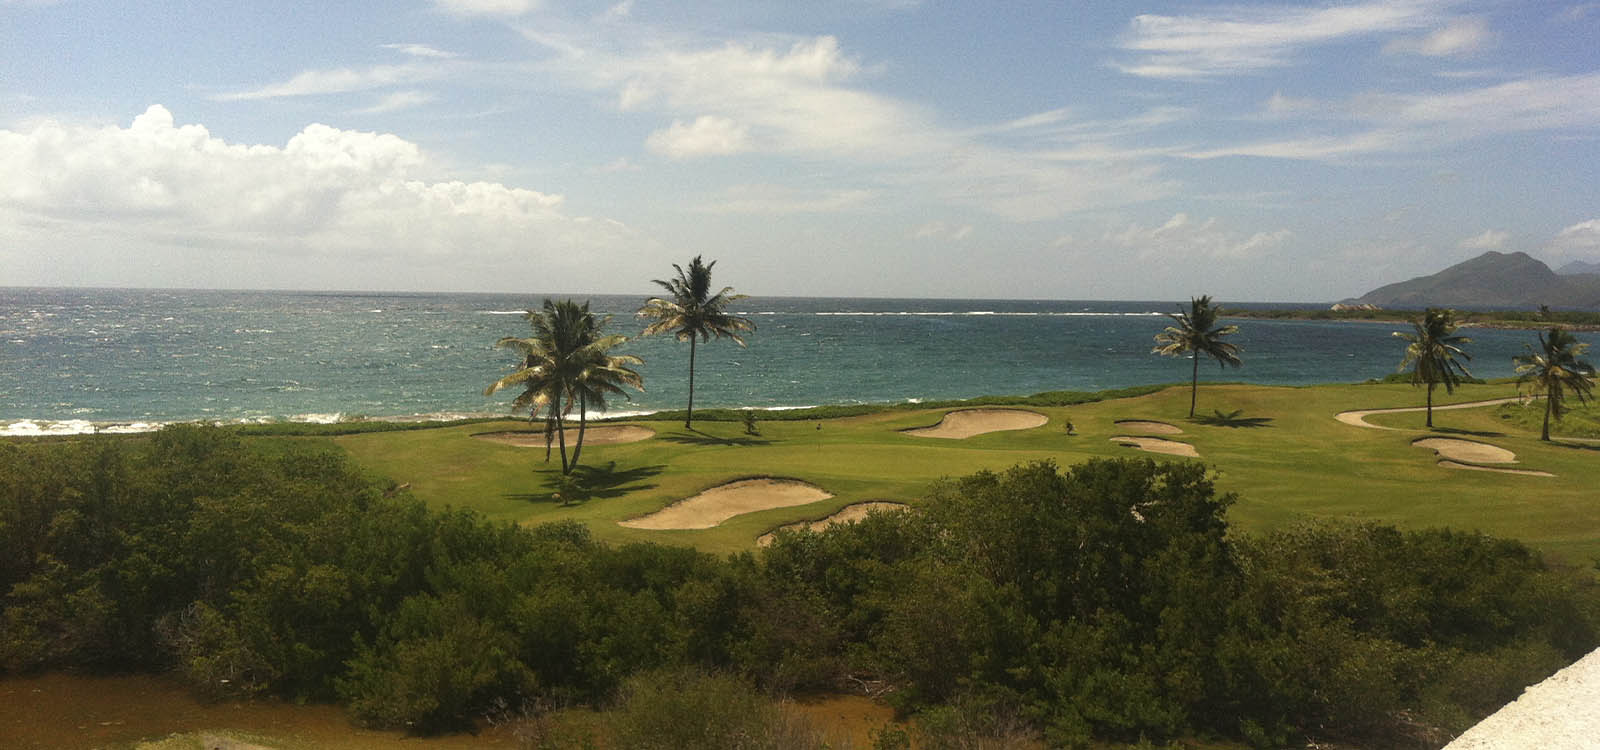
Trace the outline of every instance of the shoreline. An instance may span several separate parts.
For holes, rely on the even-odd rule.
[[[1246,310],[1228,309],[1223,312],[1222,318],[1274,322],[1309,322],[1364,323],[1398,325],[1410,325],[1414,319],[1397,315],[1400,310],[1364,311],[1354,311],[1355,313],[1370,312],[1395,313],[1396,315],[1377,317],[1364,317],[1352,313],[1327,310],[1302,311],[1296,310]],[[1498,330],[1516,330],[1539,331],[1554,327],[1577,332],[1600,332],[1600,322],[1534,321],[1530,320],[1502,319],[1473,320],[1472,315],[1496,315],[1496,312],[1477,313],[1456,310],[1462,317],[1458,322],[1459,327]],[[1587,312],[1582,314],[1600,316],[1600,312],[1591,313]]]

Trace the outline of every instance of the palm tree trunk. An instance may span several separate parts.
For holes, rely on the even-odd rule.
[[[566,476],[570,471],[564,433],[564,421],[561,415],[560,406],[560,399],[558,395],[553,401],[552,405],[555,409],[555,421],[556,433],[559,444],[562,468],[562,474]]]
[[[1190,419],[1194,417],[1196,406],[1197,392],[1199,352],[1193,352],[1193,369],[1191,385],[1191,406],[1189,414]]]
[[[692,418],[694,387],[696,344],[697,339],[691,335],[691,347],[689,367],[689,386],[688,405],[685,424],[686,429],[692,429]]]
[[[1426,412],[1426,426],[1431,429],[1433,426],[1432,417],[1433,393],[1435,385],[1431,380],[1427,385]]]
[[[572,468],[575,469],[578,465],[584,441],[586,426],[586,397],[580,392],[579,399],[580,424],[579,428],[577,442],[572,458]]]
[[[1542,441],[1550,441],[1550,434],[1549,430],[1551,414],[1554,403],[1547,389],[1546,402],[1546,408],[1544,416],[1541,438]]]

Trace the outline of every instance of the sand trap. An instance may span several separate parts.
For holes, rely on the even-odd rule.
[[[1512,469],[1482,466],[1462,463],[1445,459],[1438,462],[1438,466],[1455,469],[1493,472],[1529,476],[1552,477],[1556,475],[1548,472],[1533,470]]]
[[[1186,443],[1158,438],[1129,436],[1114,436],[1109,440],[1124,446],[1136,448],[1144,451],[1164,454],[1198,458],[1199,454],[1193,446]]]
[[[1017,409],[969,409],[948,412],[936,426],[903,430],[906,434],[921,437],[952,439],[962,439],[990,432],[1029,429],[1041,426],[1049,422],[1046,416],[1035,412]]]
[[[1114,424],[1121,429],[1150,434],[1182,434],[1183,430],[1177,426],[1160,422],[1140,420],[1118,420]]]
[[[851,504],[823,519],[816,521],[792,523],[782,526],[777,530],[798,530],[821,531],[831,526],[855,522],[863,519],[873,512],[885,512],[909,509],[909,506],[900,503],[881,501]],[[771,544],[776,532],[770,532],[760,536],[757,541],[760,546],[767,546]]]
[[[711,528],[737,515],[771,509],[808,504],[832,497],[829,493],[814,485],[796,480],[762,478],[741,480],[717,486],[651,514],[619,522],[623,527],[658,530]]]
[[[1462,734],[1443,750],[1520,750],[1526,748],[1569,749],[1594,748],[1596,737],[1600,737],[1600,712],[1593,709],[1600,704],[1600,650],[1596,650],[1541,682],[1525,689],[1522,695]]]
[[[1426,406],[1344,411],[1335,415],[1335,419],[1342,423],[1365,428],[1391,430],[1400,429],[1371,424],[1365,421],[1366,416],[1380,414],[1419,412],[1426,411]],[[1505,398],[1473,402],[1434,406],[1433,411],[1442,411],[1495,405],[1523,401],[1524,397]]]
[[[601,445],[637,442],[653,437],[656,433],[652,429],[634,425],[594,425],[586,428],[584,435],[584,445]],[[544,447],[546,443],[544,430],[525,430],[474,434],[474,438],[520,447]],[[569,427],[566,431],[568,446],[575,444],[577,437],[577,429]]]
[[[1411,442],[1414,446],[1431,449],[1444,459],[1470,463],[1516,463],[1516,457],[1514,452],[1493,445],[1471,441],[1449,438],[1425,438]]]

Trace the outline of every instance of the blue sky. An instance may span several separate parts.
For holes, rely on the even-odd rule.
[[[1600,254],[1600,3],[1420,0],[1327,3],[1073,2],[957,3],[907,0],[719,1],[438,0],[320,3],[199,3],[0,0],[0,284],[529,292],[538,294],[637,293],[697,253],[719,260],[718,280],[753,295],[1165,299],[1208,293],[1225,301],[1334,301],[1494,250],[1527,252],[1554,266]]]

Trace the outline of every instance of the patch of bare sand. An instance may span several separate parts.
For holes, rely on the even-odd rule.
[[[962,439],[991,432],[1029,429],[1045,425],[1049,420],[1045,415],[1021,409],[967,409],[948,412],[936,426],[904,430],[905,434],[921,437],[951,439]]]
[[[1199,458],[1199,453],[1192,445],[1178,441],[1169,440],[1158,438],[1131,436],[1114,436],[1109,440],[1123,446],[1136,448],[1144,451],[1164,454]]]
[[[874,511],[886,512],[909,509],[907,505],[901,503],[882,501],[871,501],[849,505],[821,520],[788,524],[781,527],[777,530],[793,530],[805,529],[811,531],[821,531],[834,525],[856,522],[865,518]],[[763,547],[772,544],[776,530],[757,537],[758,544]]]
[[[1552,477],[1556,475],[1548,472],[1535,470],[1512,469],[1473,465],[1445,459],[1439,461],[1438,465],[1448,468],[1465,470],[1482,471],[1529,476]]]
[[[1489,444],[1451,438],[1423,438],[1412,442],[1412,445],[1433,450],[1444,459],[1460,462],[1475,463],[1516,463],[1516,457],[1514,452]]]
[[[601,445],[637,442],[653,437],[656,433],[650,428],[634,425],[594,425],[586,428],[584,435],[584,445]],[[530,430],[526,431],[508,431],[473,434],[473,438],[520,447],[544,447],[546,443],[544,430]],[[569,445],[576,441],[577,430],[570,428],[566,431]]]
[[[641,529],[664,530],[712,528],[735,516],[764,510],[808,504],[832,497],[830,493],[814,485],[796,480],[763,478],[741,480],[714,487],[653,513],[619,522],[622,526]]]
[[[1177,426],[1161,422],[1142,420],[1118,420],[1114,424],[1121,429],[1150,434],[1182,434],[1183,430]]]

